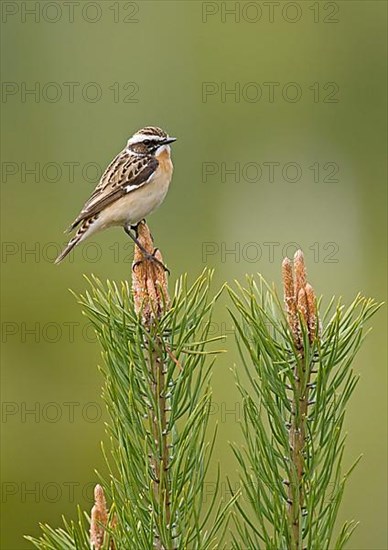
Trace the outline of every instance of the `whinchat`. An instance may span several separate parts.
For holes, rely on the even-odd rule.
[[[172,177],[173,167],[171,157],[170,144],[176,140],[158,127],[145,127],[134,134],[128,141],[126,146],[109,165],[103,174],[96,188],[69,229],[71,231],[78,227],[76,233],[56,260],[55,264],[63,260],[75,246],[96,232],[112,226],[122,226],[126,232],[145,253],[136,237],[131,233],[131,229],[157,208],[163,201],[167,193]]]

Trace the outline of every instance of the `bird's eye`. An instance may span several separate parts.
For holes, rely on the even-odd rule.
[[[146,141],[145,139],[143,143],[146,145],[149,145],[151,143],[150,140],[146,139]]]

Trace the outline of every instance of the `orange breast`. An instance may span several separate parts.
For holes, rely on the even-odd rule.
[[[159,168],[161,172],[167,176],[171,177],[173,169],[173,167],[170,154],[170,150],[169,146],[166,147],[162,149],[162,150],[156,157],[159,163]]]

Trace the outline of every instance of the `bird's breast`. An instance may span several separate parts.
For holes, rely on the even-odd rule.
[[[170,156],[166,156],[162,154],[158,157],[159,165],[147,183],[123,197],[119,199],[101,213],[102,218],[101,222],[106,226],[111,225],[123,225],[128,224],[135,225],[159,207],[166,195],[171,181],[173,167]]]
[[[171,179],[173,170],[173,165],[171,159],[171,151],[169,145],[166,145],[161,148],[159,153],[155,156],[159,163],[158,169],[168,177]]]

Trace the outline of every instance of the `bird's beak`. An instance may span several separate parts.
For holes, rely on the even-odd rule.
[[[169,137],[165,139],[163,143],[165,144],[169,144],[175,142],[177,138],[173,137]]]

